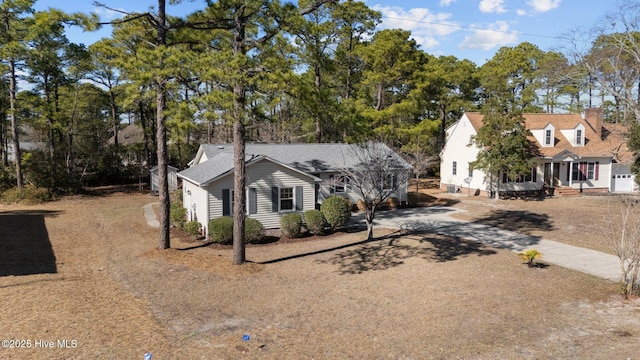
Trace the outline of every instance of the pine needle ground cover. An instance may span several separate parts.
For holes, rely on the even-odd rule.
[[[78,196],[36,206],[0,206],[0,291],[3,301],[0,328],[3,339],[30,340],[29,348],[0,348],[1,359],[140,358],[150,352],[154,359],[239,359],[506,358],[632,358],[640,352],[639,301],[622,301],[616,284],[558,267],[528,268],[515,253],[437,234],[378,231],[376,240],[367,243],[365,232],[339,233],[335,236],[311,237],[292,242],[250,245],[247,249],[248,264],[231,266],[232,250],[221,246],[199,246],[189,238],[174,233],[173,250],[155,250],[158,232],[145,223],[142,206],[157,199],[146,194],[116,191],[94,196]],[[481,216],[484,206],[456,197],[454,206],[466,207],[472,216]],[[30,244],[38,256],[19,251],[21,244]],[[22,254],[24,262],[11,261],[12,254]],[[540,208],[527,211],[538,214],[547,214]],[[582,217],[574,210],[573,219]],[[44,266],[35,263],[45,258]],[[43,347],[53,341],[55,346]]]

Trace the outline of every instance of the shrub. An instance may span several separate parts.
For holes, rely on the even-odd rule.
[[[391,208],[399,208],[400,206],[400,202],[398,198],[396,197],[390,197],[386,199],[386,201],[387,205]]]
[[[208,233],[212,241],[224,244],[231,244],[233,240],[233,224],[234,226],[233,218],[229,216],[224,216],[210,220]],[[247,243],[252,243],[257,242],[264,237],[264,227],[260,221],[252,218],[245,218],[245,239]]]
[[[47,188],[40,188],[28,186],[21,189],[15,187],[5,191],[2,195],[2,201],[5,203],[13,203],[38,204],[43,203],[49,201],[54,198]]]
[[[324,217],[329,225],[333,230],[342,226],[346,224],[350,220],[351,214],[349,207],[347,203],[342,197],[336,196],[331,196],[324,201],[321,205],[321,211]]]
[[[175,203],[171,203],[170,208],[170,221],[172,226],[183,229],[185,225],[186,220],[186,216],[187,210],[183,207],[181,202],[177,202]]]
[[[282,235],[289,238],[294,238],[300,236],[301,230],[301,217],[299,213],[290,213],[283,216],[280,221]]]
[[[314,210],[309,210],[304,213],[304,217],[307,229],[311,234],[316,235],[321,234],[324,228],[325,220],[321,211],[313,209]]]
[[[223,244],[228,244],[232,243],[233,237],[233,218],[228,216],[221,217],[215,218],[209,221],[208,228],[209,237],[210,237],[212,241],[217,242]]]
[[[366,204],[362,199],[358,199],[356,205],[358,210],[361,211],[366,211]]]
[[[534,260],[542,257],[542,252],[541,254],[538,250],[532,249],[531,249],[519,253],[520,256],[530,268],[534,266]]]
[[[184,226],[184,230],[185,232],[193,237],[193,239],[198,239],[196,238],[200,235],[201,227],[202,227],[200,223],[196,221],[188,221]]]
[[[264,236],[264,227],[262,223],[258,220],[251,218],[245,218],[245,238],[248,243],[252,243],[260,241]]]

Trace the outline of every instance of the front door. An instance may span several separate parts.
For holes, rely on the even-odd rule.
[[[553,186],[556,187],[560,186],[560,163],[554,163],[553,166]]]
[[[551,163],[545,163],[544,166],[544,185],[547,187],[551,187]]]

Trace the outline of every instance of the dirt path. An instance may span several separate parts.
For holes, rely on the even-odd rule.
[[[246,254],[252,262],[239,267],[230,265],[231,250],[173,241],[174,250],[156,251],[157,231],[146,224],[141,206],[154,200],[146,195],[114,194],[99,198],[74,198],[35,207],[0,206],[0,255],[6,252],[8,242],[17,245],[29,238],[37,238],[38,255],[17,268],[1,256],[0,294],[4,305],[0,311],[0,333],[6,338],[32,340],[30,349],[0,349],[1,359],[142,359],[145,352],[153,352],[153,359],[246,359],[501,358],[632,358],[640,352],[640,303],[620,301],[615,284],[555,266],[529,270],[513,253],[442,235],[389,233],[374,242],[363,242],[364,235],[358,233],[336,238],[249,247]],[[33,348],[37,339],[55,342],[56,348]],[[75,347],[60,348],[57,340],[75,340]],[[48,259],[48,266],[41,268],[32,263],[38,259]]]

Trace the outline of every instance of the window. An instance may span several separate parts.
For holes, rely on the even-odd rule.
[[[595,164],[593,163],[588,163],[587,166],[587,179],[594,179],[595,169]]]
[[[457,175],[457,162],[455,161],[453,161],[452,168],[452,175]]]
[[[343,175],[338,175],[336,176],[330,176],[333,180],[333,192],[336,193],[344,193],[348,190],[349,178]]]
[[[294,191],[292,187],[289,187],[285,188],[280,188],[279,197],[280,211],[287,211],[294,210]]]
[[[530,182],[537,182],[537,166],[532,166],[531,171],[525,174],[520,174],[513,177],[509,176],[505,171],[502,176],[502,182],[504,183],[513,182],[517,183]]]
[[[394,175],[388,174],[384,174],[382,180],[382,188],[386,190],[393,189],[395,189],[396,185],[397,177]]]
[[[594,180],[598,180],[599,176],[599,162],[581,162],[579,163],[573,163],[572,172],[572,181]]]
[[[547,129],[545,132],[545,145],[547,145],[547,146],[552,144],[551,139],[552,141],[552,131],[551,129]]]
[[[578,145],[582,145],[582,131],[583,130],[579,129],[577,130],[576,131],[576,144]]]
[[[473,170],[471,166],[469,164],[468,173],[468,177],[473,177]]]

